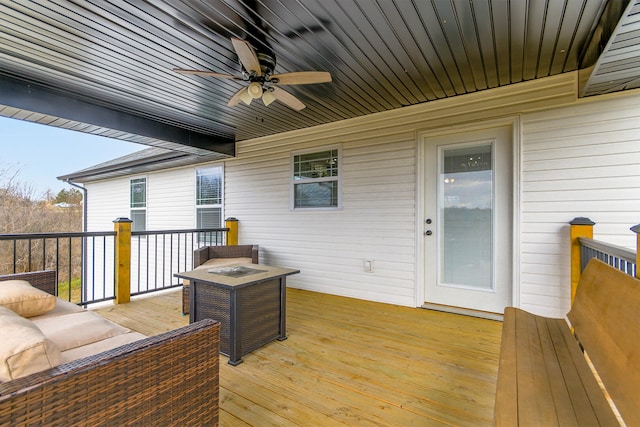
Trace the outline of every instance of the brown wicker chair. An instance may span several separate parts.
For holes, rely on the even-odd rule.
[[[193,268],[195,269],[211,259],[230,258],[251,258],[251,261],[254,265],[259,263],[259,245],[235,245],[233,246],[206,246],[195,250],[193,258]],[[189,314],[189,286],[187,282],[183,287],[182,302],[182,308],[183,314]]]
[[[219,423],[219,323],[207,319],[187,326],[24,377],[0,384],[0,425],[22,426],[33,425],[147,425],[214,426]],[[40,283],[38,275],[21,276],[35,286]],[[14,275],[0,276],[0,280],[14,279]],[[55,272],[47,274],[55,279]]]
[[[193,264],[194,269],[211,259],[220,258],[251,258],[254,265],[259,263],[259,245],[236,245],[234,246],[208,246],[197,249],[194,251]]]

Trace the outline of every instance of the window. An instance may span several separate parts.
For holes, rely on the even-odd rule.
[[[293,153],[292,206],[293,210],[314,209],[341,209],[341,189],[340,181],[341,151],[338,146],[327,150],[301,153]]]
[[[218,228],[222,227],[223,206],[223,170],[222,166],[214,166],[196,170],[196,228]],[[213,240],[202,243],[213,244]],[[208,240],[211,236],[205,236]],[[205,238],[203,234],[201,241]]]
[[[135,178],[130,180],[130,219],[133,221],[132,226],[132,231],[146,231],[146,195],[147,191],[146,186],[146,178]]]

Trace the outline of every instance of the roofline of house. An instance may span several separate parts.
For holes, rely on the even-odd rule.
[[[82,183],[95,181],[103,179],[154,171],[171,167],[200,163],[202,162],[218,160],[224,157],[218,154],[200,156],[178,151],[168,151],[161,153],[157,153],[146,156],[139,156],[144,150],[128,156],[121,157],[122,162],[117,159],[79,171],[57,177],[58,180],[65,181],[70,181]],[[132,160],[125,160],[130,156]]]

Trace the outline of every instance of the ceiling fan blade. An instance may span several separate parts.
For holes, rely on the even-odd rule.
[[[283,89],[277,87],[273,87],[273,94],[275,98],[289,107],[297,111],[299,111],[305,108],[305,105],[296,97]]]
[[[247,87],[244,87],[234,94],[229,100],[227,105],[232,107],[238,105],[241,101],[246,103],[248,106],[253,98],[248,94]]]
[[[239,58],[240,62],[247,71],[251,72],[255,72],[258,77],[262,75],[260,64],[257,56],[254,50],[246,40],[239,39],[235,37],[231,39],[234,48]]]
[[[208,71],[196,70],[182,69],[176,68],[172,70],[174,71],[183,74],[197,75],[200,76],[213,77],[229,79],[244,80],[240,77],[234,76],[233,75],[214,72]]]
[[[330,72],[318,71],[304,71],[300,72],[294,72],[279,74],[275,74],[270,77],[269,81],[281,85],[310,84],[331,82],[332,78]]]

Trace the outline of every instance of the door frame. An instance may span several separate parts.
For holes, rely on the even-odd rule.
[[[424,256],[425,236],[425,189],[426,182],[425,159],[425,140],[430,138],[465,133],[499,127],[510,127],[512,139],[512,213],[513,217],[512,226],[512,291],[512,306],[519,307],[520,301],[520,223],[521,201],[520,197],[521,169],[521,125],[519,116],[512,116],[475,123],[429,129],[421,129],[416,132],[416,244],[415,252],[416,256],[415,307],[422,307],[425,303],[425,260]],[[455,309],[451,311],[460,312]]]

